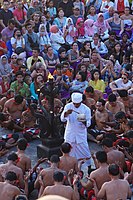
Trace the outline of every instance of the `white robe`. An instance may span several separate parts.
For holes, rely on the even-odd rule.
[[[91,123],[91,112],[89,108],[85,105],[82,102],[81,105],[77,108],[75,107],[73,103],[70,103],[66,105],[61,115],[61,121],[63,122],[67,121],[67,124],[65,129],[65,133],[64,138],[66,143],[67,141],[70,145],[71,143],[72,149],[70,155],[75,157],[78,159],[82,159],[86,158],[89,159],[89,164],[91,156],[87,141],[87,128],[85,127],[89,127]],[[77,118],[78,114],[76,113],[77,112],[81,114],[85,114],[86,116],[86,126],[83,123],[78,121]],[[76,112],[73,112],[66,117],[64,117],[64,113],[70,109],[75,110]]]

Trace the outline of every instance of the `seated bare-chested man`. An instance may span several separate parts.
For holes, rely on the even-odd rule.
[[[90,86],[85,89],[86,100],[87,98],[89,102],[89,98],[90,100],[93,99],[94,99],[96,103],[98,100],[98,99],[103,97],[103,93],[97,90],[93,90],[95,89],[91,86]]]
[[[37,110],[37,105],[34,103],[30,104],[30,106],[26,109],[28,110],[26,110],[22,113],[22,117],[21,124],[24,128],[34,128],[36,123],[36,117],[33,115],[32,108],[35,110]]]
[[[13,200],[16,196],[20,194],[20,190],[14,185],[17,180],[17,177],[15,173],[11,171],[7,172],[5,176],[5,180],[4,182],[0,182],[0,200]]]
[[[132,194],[132,192],[130,188],[129,183],[125,180],[119,179],[120,171],[119,166],[116,164],[110,164],[108,168],[110,179],[111,177],[111,181],[104,183],[101,188],[99,192],[98,191],[96,183],[94,183],[95,190],[97,194],[96,195],[97,199],[101,199],[114,200],[122,199],[123,200],[127,200],[127,198],[130,198]]]
[[[119,101],[117,101],[116,95],[112,93],[112,95],[111,93],[108,97],[108,100],[105,105],[105,108],[110,111],[113,115],[113,118],[115,118],[115,114],[120,111],[121,111],[125,112],[125,108],[123,103]]]
[[[51,166],[48,168],[42,170],[38,176],[36,180],[34,185],[36,189],[40,189],[39,192],[39,197],[41,196],[43,191],[46,186],[50,186],[54,184],[54,181],[53,176],[54,172],[59,170],[63,172],[66,177],[67,177],[67,173],[64,171],[58,168],[59,166],[60,159],[59,156],[55,155],[52,155],[50,159]],[[43,187],[42,184],[40,188],[40,186],[39,181],[40,177],[43,183]]]
[[[16,165],[18,161],[18,157],[16,153],[12,152],[8,155],[8,158],[7,156],[8,162],[5,164],[1,164],[0,167],[0,180],[1,182],[4,181],[5,177],[7,172],[12,171],[15,173],[16,173],[18,181],[18,184],[20,188],[24,188],[24,182],[22,169],[16,166]]]
[[[96,161],[96,165],[98,165],[95,167],[98,167],[95,171],[91,172],[89,179],[86,183],[81,180],[81,183],[84,188],[88,190],[90,190],[94,187],[93,184],[93,180],[95,180],[98,190],[98,192],[101,188],[103,184],[103,183],[107,182],[111,180],[108,173],[107,155],[106,152],[102,151],[98,151],[97,153],[96,151],[96,156],[94,161]]]
[[[10,99],[6,102],[4,106],[4,110],[3,110],[5,113],[9,113],[11,116],[13,120],[21,119],[22,113],[25,109],[26,111],[26,100],[20,95],[16,95],[15,97]]]
[[[18,140],[17,145],[17,154],[19,158],[19,161],[17,162],[17,166],[22,169],[23,173],[24,175],[25,173],[25,172],[30,170],[31,168],[31,160],[25,153],[25,151],[27,147],[27,141],[23,138],[22,138]]]
[[[52,186],[47,186],[44,190],[42,196],[49,195],[58,195],[66,198],[70,200],[79,200],[79,195],[77,187],[77,182],[76,177],[73,181],[73,190],[71,186],[67,186],[63,185],[64,179],[64,175],[63,173],[59,171],[55,171],[53,175],[54,183],[54,185]]]
[[[74,157],[70,156],[69,154],[71,150],[71,145],[68,143],[66,142],[62,144],[61,147],[61,151],[63,154],[64,155],[60,157],[59,168],[67,172],[68,173],[72,168],[75,173],[76,173],[79,171],[78,166],[78,160]]]
[[[2,110],[1,111],[3,110],[5,102],[10,99],[14,97],[14,91],[11,89],[7,91],[7,95],[4,97],[0,99],[0,105]]]
[[[124,154],[120,151],[119,152],[116,148],[115,150],[113,146],[113,141],[109,138],[105,138],[104,140],[103,138],[102,145],[103,150],[107,153],[107,163],[110,164],[114,163],[118,163],[122,170],[123,169],[124,169],[126,164],[125,163],[125,158]]]
[[[129,118],[132,119],[133,119],[133,96],[128,95],[128,94],[127,90],[123,90],[119,91],[119,97],[117,98],[118,100],[119,101],[123,103],[125,107],[125,111]]]

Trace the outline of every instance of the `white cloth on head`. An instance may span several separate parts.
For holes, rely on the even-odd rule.
[[[72,92],[71,98],[73,103],[81,103],[83,99],[83,95],[81,93],[75,92],[73,94]]]

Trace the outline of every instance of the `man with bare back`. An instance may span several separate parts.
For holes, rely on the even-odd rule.
[[[108,172],[107,156],[106,152],[102,151],[98,151],[97,153],[96,151],[96,156],[94,162],[98,164],[96,164],[97,169],[92,172],[91,173],[89,179],[86,183],[81,180],[81,183],[84,188],[88,190],[89,190],[93,189],[94,185],[93,184],[93,180],[95,180],[98,190],[99,191],[104,183],[109,181],[111,180],[109,175]]]
[[[111,139],[107,138],[105,138],[104,140],[103,138],[102,145],[103,149],[107,154],[107,163],[109,164],[116,163],[122,168],[120,169],[124,169],[125,165],[126,165],[125,162],[125,158],[124,154],[120,151],[119,152],[116,148],[115,150],[113,146],[113,141]]]
[[[25,110],[26,110],[26,100],[24,99],[23,98],[21,95],[16,95],[15,97],[10,99],[5,103],[3,112],[10,114],[13,120],[21,119],[22,112]]]
[[[0,200],[12,200],[18,195],[20,195],[20,190],[14,185],[17,180],[17,177],[15,173],[10,171],[6,174],[5,179],[5,181],[4,182],[0,182]]]
[[[111,181],[104,183],[101,188],[99,192],[98,191],[95,181],[94,182],[94,187],[97,194],[96,195],[97,199],[101,199],[114,200],[121,199],[123,200],[127,200],[127,198],[130,198],[132,194],[132,192],[128,183],[126,180],[119,179],[120,169],[119,171],[119,166],[116,164],[110,164],[108,168],[110,179],[111,177]]]
[[[1,182],[5,180],[6,174],[6,173],[10,171],[14,172],[17,176],[18,182],[18,184],[20,188],[24,188],[24,179],[22,170],[18,167],[16,165],[18,161],[18,157],[16,153],[12,152],[8,155],[8,158],[7,156],[8,162],[5,164],[1,164],[0,167],[0,180]]]
[[[63,154],[64,155],[60,157],[59,168],[67,172],[68,175],[68,173],[72,168],[75,173],[77,173],[79,171],[78,166],[78,160],[76,158],[69,155],[70,152],[72,147],[71,146],[69,143],[66,142],[62,144],[61,147],[61,151]]]
[[[64,179],[64,175],[63,173],[59,171],[55,171],[53,175],[54,183],[54,185],[52,186],[47,186],[43,192],[42,196],[49,195],[58,195],[66,198],[70,200],[79,200],[79,195],[76,183],[77,183],[76,177],[75,179],[74,177],[73,184],[73,190],[71,186],[67,186],[63,185]]]

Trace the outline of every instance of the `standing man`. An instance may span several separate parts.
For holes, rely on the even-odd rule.
[[[86,159],[86,163],[90,169],[91,162],[90,161],[91,156],[87,141],[87,127],[89,127],[91,123],[91,112],[89,108],[85,105],[82,102],[82,94],[80,93],[76,93],[76,92],[71,95],[72,102],[67,104],[64,108],[64,110],[61,115],[61,121],[63,122],[67,122],[67,123],[64,136],[65,142],[68,142],[72,147],[70,154],[71,156],[75,157],[79,160]],[[80,114],[82,114],[82,120]]]

